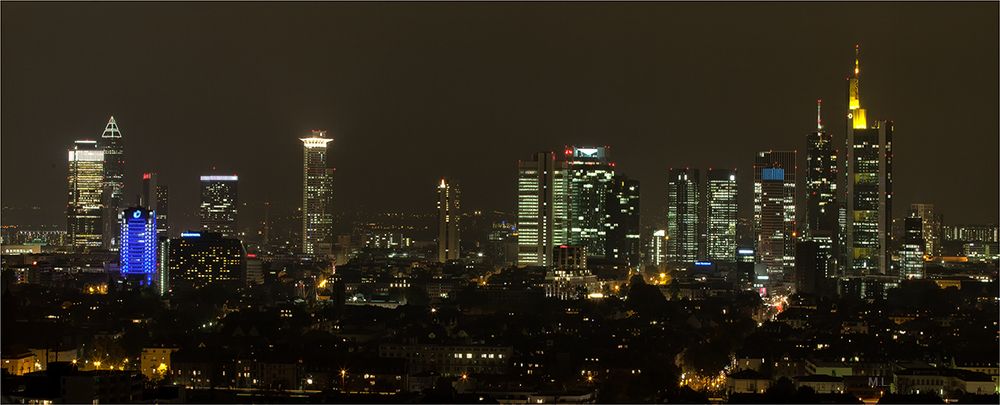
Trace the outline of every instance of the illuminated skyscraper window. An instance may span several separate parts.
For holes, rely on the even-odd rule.
[[[105,229],[103,218],[105,214],[103,202],[105,152],[97,148],[97,142],[90,140],[81,140],[75,142],[72,149],[68,153],[68,177],[67,234],[71,246],[90,248],[101,247],[103,242],[102,236]]]
[[[736,232],[738,205],[737,196],[737,173],[735,169],[710,169],[707,176],[705,193],[706,207],[705,222],[706,232],[706,257],[710,260],[734,262],[736,258]]]
[[[119,252],[120,260],[120,272],[125,276],[139,275],[144,277],[143,281],[150,284],[155,280],[154,276],[157,268],[157,252],[156,219],[154,211],[140,207],[133,207],[123,211],[120,233],[121,239]]]
[[[700,209],[701,197],[699,193],[700,186],[700,173],[698,169],[680,168],[669,170],[667,189],[667,226],[666,245],[667,261],[671,263],[679,263],[688,264],[698,260],[699,248]]]
[[[226,237],[237,237],[238,201],[238,175],[209,175],[201,177],[201,201],[200,210],[201,230],[209,232],[217,232]]]
[[[313,130],[310,137],[300,139],[303,143],[303,190],[302,221],[302,252],[311,255],[328,255],[332,253],[333,237],[333,216],[332,212],[333,194],[333,176],[334,170],[328,166],[328,144],[334,140],[326,136],[326,131]]]
[[[553,152],[538,152],[531,160],[518,162],[518,188],[516,237],[518,246],[517,261],[518,266],[550,266],[552,262],[553,248],[568,242],[568,189],[566,161],[558,160]]]
[[[787,277],[794,266],[796,229],[796,151],[764,151],[758,153],[754,162],[754,235],[758,260],[766,266],[772,280]]]

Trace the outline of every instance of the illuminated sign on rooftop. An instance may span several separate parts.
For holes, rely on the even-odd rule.
[[[572,152],[573,157],[579,158],[598,159],[603,159],[606,155],[606,151],[604,147],[573,147]]]
[[[201,236],[202,235],[198,232],[182,232],[181,235],[182,238],[197,238]]]
[[[202,181],[238,181],[238,175],[211,175],[209,176],[201,176],[200,179]]]

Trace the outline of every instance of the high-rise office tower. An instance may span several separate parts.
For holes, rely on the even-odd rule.
[[[639,181],[616,175],[611,183],[606,204],[605,243],[605,257],[615,262],[630,268],[639,266],[641,254],[640,249],[640,223],[639,219],[640,203]]]
[[[831,237],[837,226],[836,194],[837,190],[837,154],[834,145],[832,135],[826,132],[823,127],[821,117],[821,110],[822,100],[817,100],[817,130],[808,134],[806,141],[806,201],[805,220],[806,226],[804,230],[807,236],[813,236],[818,233]]]
[[[460,189],[457,185],[449,183],[442,178],[437,188],[438,198],[437,208],[438,212],[438,262],[442,263],[459,258],[459,248],[460,238],[459,229],[460,207]]]
[[[754,249],[738,245],[736,256],[736,266],[737,280],[739,281],[741,288],[748,290],[753,289],[757,279],[755,268],[756,255]],[[762,284],[759,288],[765,288]]]
[[[649,246],[648,258],[647,258],[646,262],[654,266],[659,266],[666,263],[667,257],[666,248],[667,234],[665,229],[659,229],[653,231]]]
[[[868,125],[865,108],[861,108],[859,89],[859,51],[856,46],[854,75],[848,78],[848,98],[849,110],[847,118],[845,189],[845,233],[843,250],[846,270],[853,275],[890,274],[888,247],[890,239],[892,202],[892,143],[893,125],[891,121],[876,121],[872,126]]]
[[[793,268],[796,231],[796,162],[796,151],[764,151],[757,154],[754,163],[754,231],[759,261],[767,267],[769,274],[777,274],[786,273]],[[771,276],[772,281],[777,276]]]
[[[170,245],[170,241],[169,237],[159,238],[157,245],[157,271],[155,285],[155,289],[160,296],[166,295],[170,290],[169,257]]]
[[[303,143],[303,194],[302,217],[302,250],[303,254],[323,256],[332,254],[334,237],[333,232],[333,179],[334,169],[329,167],[328,158],[328,145],[333,139],[326,136],[326,131],[312,130],[310,137],[300,139]]]
[[[123,201],[125,172],[124,147],[121,133],[113,116],[109,120],[96,146],[104,152],[104,182],[102,192],[102,200],[105,210],[104,214],[103,247],[113,250],[117,249],[122,210],[124,206]]]
[[[795,278],[796,292],[802,294],[815,294],[823,296],[833,295],[834,277],[832,246],[828,237],[819,239],[801,240],[795,244]]]
[[[568,243],[568,193],[567,166],[565,161],[557,160],[553,152],[538,152],[532,160],[518,162],[517,240],[518,247],[517,256],[518,266],[552,266],[553,247]]]
[[[105,229],[103,217],[106,213],[103,206],[105,152],[97,147],[97,142],[92,140],[80,140],[75,142],[72,148],[68,152],[68,177],[67,234],[69,244],[75,247],[92,248],[102,247],[104,240],[102,236]]]
[[[201,183],[201,196],[200,213],[201,227],[202,231],[220,233],[224,237],[237,237],[238,197],[238,175],[209,175],[200,177]]]
[[[140,196],[140,206],[147,208],[155,212],[157,231],[157,237],[161,238],[168,237],[169,228],[167,223],[168,219],[168,190],[166,185],[159,184],[159,177],[157,173],[144,173],[142,179],[142,192]]]
[[[120,258],[120,273],[126,277],[139,277],[144,285],[151,285],[158,280],[154,278],[157,268],[157,251],[156,218],[153,210],[141,207],[133,207],[123,210],[120,236],[121,235],[119,254]]]
[[[667,202],[667,233],[666,240],[667,262],[672,263],[691,263],[697,260],[699,251],[700,205],[700,172],[696,169],[684,168],[672,169],[668,173]]]
[[[605,247],[606,232],[604,226],[607,209],[606,205],[614,175],[614,163],[608,160],[608,147],[574,147],[566,147],[565,153],[568,160],[569,204],[570,231],[569,245],[585,247],[587,256],[596,257],[606,257]]]
[[[228,283],[232,285],[242,285],[245,279],[246,251],[239,239],[223,237],[220,233],[204,232],[182,232],[180,238],[170,239],[168,256],[169,262],[167,268],[170,278],[170,284],[179,287],[192,287],[196,288],[215,283]]]
[[[922,218],[914,213],[911,216],[904,219],[904,233],[901,246],[899,253],[900,261],[900,276],[905,279],[924,278],[924,267],[925,241],[923,235],[924,227]]]
[[[979,225],[946,225],[942,226],[943,241],[959,241],[968,242],[972,241],[981,242],[990,242],[995,243],[1000,241],[1000,232],[997,225],[993,224],[983,224]]]
[[[941,244],[942,218],[940,214],[936,214],[934,208],[934,204],[920,203],[913,203],[910,208],[912,216],[916,216],[921,218],[923,227],[922,236],[925,242],[924,252],[929,255],[934,256],[941,256]]]
[[[706,229],[706,258],[719,261],[735,262],[736,256],[736,235],[738,206],[737,193],[737,171],[733,169],[708,169],[705,190],[705,217],[703,221]]]

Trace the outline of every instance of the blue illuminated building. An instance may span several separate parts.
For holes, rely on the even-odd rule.
[[[155,280],[153,276],[156,272],[157,245],[155,212],[141,207],[124,209],[121,227],[120,260],[120,270],[123,276],[144,276],[142,282],[147,284]]]

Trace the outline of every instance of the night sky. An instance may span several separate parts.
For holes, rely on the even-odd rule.
[[[110,114],[115,116],[125,137],[129,196],[136,195],[142,171],[158,171],[171,193],[170,208],[174,230],[197,225],[198,176],[212,172],[239,173],[243,224],[258,219],[261,203],[271,200],[277,212],[301,205],[301,143],[297,140],[314,128],[325,128],[335,138],[330,154],[336,168],[335,203],[337,211],[431,211],[437,178],[448,175],[462,183],[465,208],[514,210],[516,160],[571,144],[609,144],[619,170],[642,182],[643,222],[657,220],[665,204],[666,172],[669,167],[739,167],[743,214],[751,207],[751,162],[757,150],[797,149],[802,156],[806,133],[815,128],[815,99],[824,99],[824,121],[840,146],[843,141],[846,94],[844,77],[853,69],[853,44],[861,43],[861,97],[870,118],[895,120],[895,216],[902,216],[912,201],[936,203],[948,224],[998,221],[998,88],[998,3],[835,4],[558,4],[102,3],[2,3],[2,197],[4,207],[40,206],[34,215],[5,215],[3,223],[65,224],[66,150],[75,139],[99,137]]]

